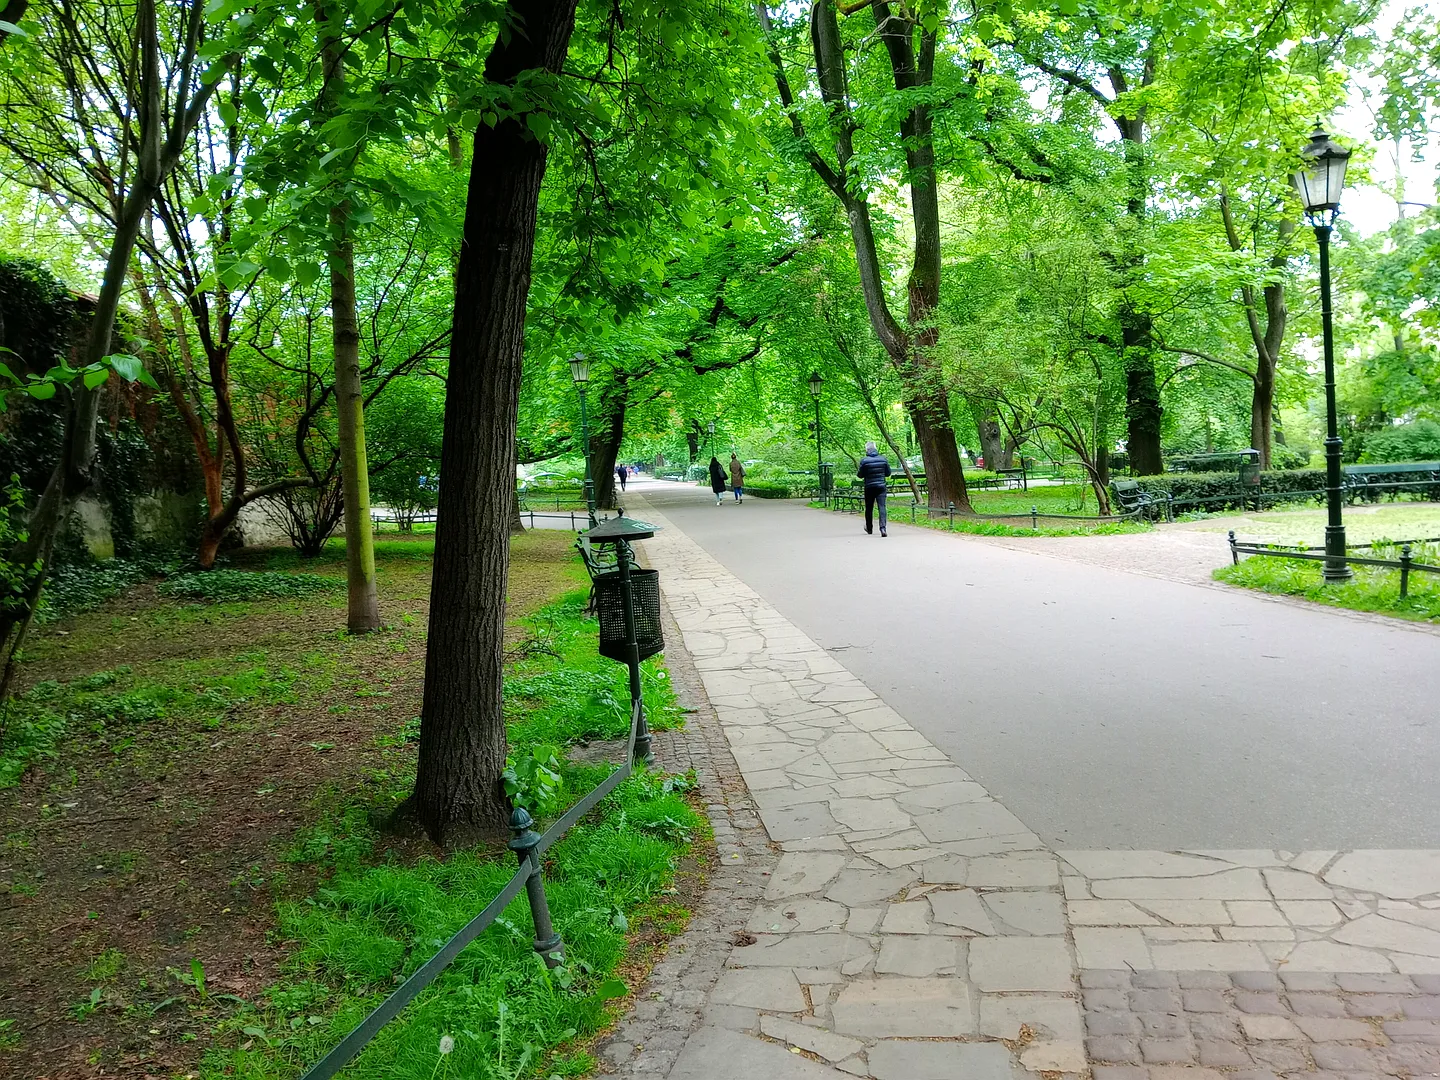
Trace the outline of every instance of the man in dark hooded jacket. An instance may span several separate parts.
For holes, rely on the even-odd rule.
[[[884,538],[887,534],[887,512],[886,508],[887,480],[891,473],[891,468],[887,458],[879,455],[875,442],[866,443],[866,452],[859,464],[857,475],[864,483],[865,519],[865,532],[873,535],[873,510],[878,503],[880,535]]]

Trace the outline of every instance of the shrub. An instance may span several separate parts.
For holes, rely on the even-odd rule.
[[[791,488],[785,483],[774,481],[751,481],[747,480],[744,486],[744,495],[767,499],[787,499],[792,497]]]
[[[217,603],[286,597],[296,598],[343,587],[344,583],[339,579],[309,574],[292,574],[276,572],[256,572],[229,570],[214,570],[206,572],[183,574],[162,583],[159,590],[162,594]]]
[[[1364,450],[1359,459],[1361,463],[1410,462],[1435,461],[1440,460],[1440,424],[1430,420],[1421,419],[1410,423],[1386,428],[1372,434],[1366,438]]]
[[[1325,470],[1273,470],[1260,473],[1258,485],[1243,486],[1237,473],[1181,473],[1137,478],[1142,489],[1152,494],[1169,494],[1177,505],[1196,505],[1208,511],[1246,508],[1246,499],[1253,503],[1256,494],[1271,496],[1293,495],[1296,500],[1311,499],[1322,502],[1325,483]],[[1271,504],[1281,500],[1266,498],[1264,503]]]
[[[1294,448],[1289,446],[1276,444],[1272,449],[1272,466],[1278,470],[1295,470],[1309,468],[1312,452],[1309,448]]]

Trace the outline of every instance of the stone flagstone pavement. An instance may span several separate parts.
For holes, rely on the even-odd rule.
[[[1093,1071],[1097,1080],[1248,1080],[1440,1074],[1440,851],[1050,851],[1027,827],[841,665],[652,508],[631,495],[631,512],[663,527],[644,548],[779,860],[683,1043],[666,1049],[624,1045],[607,1057],[622,1073],[673,1080],[819,1080],[850,1074],[884,1080],[1020,1080],[1036,1072],[1051,1080]],[[727,864],[747,860],[740,847],[721,845]]]

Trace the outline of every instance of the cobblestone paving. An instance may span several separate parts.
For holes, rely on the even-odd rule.
[[[663,527],[644,547],[664,594],[715,718],[697,723],[712,772],[723,772],[721,732],[736,765],[712,811],[731,875],[717,879],[717,900],[676,946],[603,1056],[626,1075],[687,1080],[726,1080],[751,1074],[771,1080],[824,1080],[850,1074],[885,1080],[1017,1080],[1036,1073],[1058,1080],[1096,1070],[1096,1080],[1212,1080],[1215,1072],[1246,1073],[1247,1080],[1292,1073],[1419,1075],[1430,1071],[1426,1036],[1440,972],[1440,851],[1048,851],[1031,831],[848,671],[670,523],[632,494],[633,512]],[[770,870],[762,833],[780,857]],[[744,801],[748,787],[763,830]]]
[[[1241,1080],[1275,1080],[1275,1076],[1297,1077],[1426,1076],[1440,1071],[1440,975],[1336,974],[1266,971],[1242,973],[1085,970],[1081,974],[1088,1052],[1098,1080],[1218,1080],[1223,1073]]]

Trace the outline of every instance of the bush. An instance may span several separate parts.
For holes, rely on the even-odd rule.
[[[1325,476],[1324,469],[1274,470],[1259,473],[1259,484],[1251,486],[1242,485],[1237,473],[1182,473],[1138,478],[1141,489],[1154,495],[1169,494],[1176,505],[1196,505],[1207,511],[1230,509],[1246,509],[1246,499],[1253,503],[1256,494],[1271,496],[1263,501],[1267,504],[1283,501],[1272,496],[1291,495],[1297,500],[1312,499],[1318,502],[1324,499]]]
[[[1272,449],[1272,466],[1278,470],[1296,470],[1308,468],[1312,457],[1312,451],[1308,448],[1294,448],[1284,445],[1277,444]]]
[[[743,490],[745,495],[766,499],[787,499],[793,497],[791,489],[787,484],[774,481],[751,481],[747,480]]]
[[[1410,423],[1386,428],[1372,434],[1366,438],[1364,449],[1359,459],[1361,463],[1410,462],[1424,462],[1440,460],[1440,425],[1433,421],[1421,419]]]

